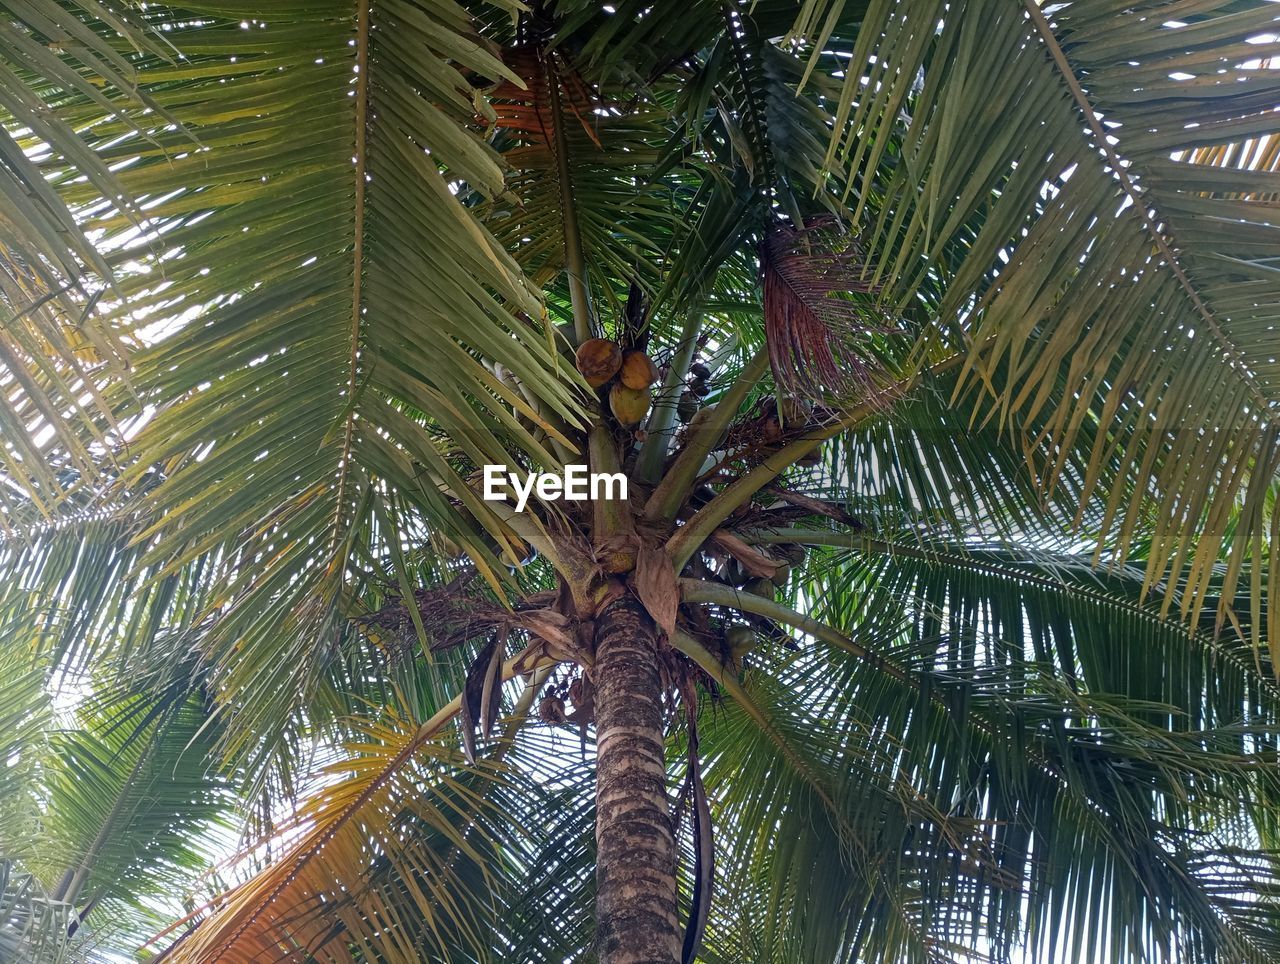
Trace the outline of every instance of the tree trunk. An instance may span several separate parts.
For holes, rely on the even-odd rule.
[[[597,743],[596,803],[597,881],[597,951],[601,964],[672,964],[680,959],[680,931],[676,906],[675,853],[672,823],[665,787],[665,758],[657,627],[637,600],[628,596],[612,602],[598,617],[594,676]]]

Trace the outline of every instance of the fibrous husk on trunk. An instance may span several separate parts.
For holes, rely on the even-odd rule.
[[[650,616],[661,630],[669,637],[674,634],[680,596],[677,579],[671,559],[662,548],[644,547],[638,553],[633,583],[636,593]]]

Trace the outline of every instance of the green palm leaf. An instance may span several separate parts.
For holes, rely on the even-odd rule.
[[[491,53],[471,41],[455,7],[390,4],[380,25],[354,6],[277,8],[270,24],[254,19],[249,5],[192,5],[189,14],[156,10],[150,25],[184,51],[179,64],[146,63],[144,90],[163,109],[181,111],[186,130],[149,129],[142,141],[79,90],[64,91],[63,113],[93,124],[89,147],[107,164],[121,164],[113,183],[147,210],[150,259],[124,241],[133,225],[108,210],[95,209],[86,227],[106,232],[121,299],[103,299],[104,323],[123,327],[156,310],[175,320],[162,343],[134,351],[130,380],[146,424],[129,440],[128,463],[115,484],[130,489],[161,472],[154,497],[173,507],[163,523],[136,533],[155,578],[178,577],[192,565],[216,566],[229,580],[194,618],[217,612],[219,629],[207,637],[207,660],[218,668],[218,691],[247,706],[271,707],[247,691],[306,693],[317,684],[316,640],[336,630],[352,548],[387,538],[375,510],[392,492],[434,518],[439,529],[473,551],[493,581],[503,577],[495,552],[518,558],[507,530],[472,493],[457,462],[528,458],[550,465],[556,458],[515,420],[510,405],[540,421],[532,408],[477,362],[477,352],[517,373],[538,406],[572,420],[575,390],[557,381],[557,361],[537,323],[541,308],[509,258],[450,194],[450,177],[494,193],[503,181],[497,156],[461,127],[473,110],[461,68],[498,78],[508,73]],[[500,541],[491,551],[450,506],[459,502]],[[69,183],[63,195],[70,204],[91,205],[96,185]],[[405,45],[420,42],[439,60],[436,68],[405,60]],[[267,722],[255,709],[237,717],[245,731],[261,732]],[[430,425],[406,413],[404,406],[433,413]]]
[[[1187,577],[1184,614],[1203,602],[1213,562],[1225,544],[1240,558],[1271,528],[1265,485],[1274,474],[1271,354],[1251,349],[1266,333],[1274,299],[1262,278],[1277,243],[1264,198],[1274,154],[1262,145],[1249,156],[1239,148],[1275,133],[1276,79],[1249,66],[1276,17],[1269,5],[1199,4],[1184,20],[1149,18],[1124,4],[1067,4],[1047,13],[1029,2],[1021,7],[920,5],[901,17],[888,17],[889,3],[868,11],[868,19],[887,23],[885,35],[863,32],[847,73],[827,162],[841,172],[870,220],[876,256],[871,275],[894,305],[907,305],[922,289],[942,287],[939,329],[925,334],[972,349],[962,385],[988,396],[983,417],[1047,423],[1030,447],[1050,446],[1061,461],[1078,450],[1088,455],[1084,496],[1098,492],[1101,468],[1117,457],[1130,481],[1149,480],[1158,496],[1160,549],[1148,558],[1148,583]],[[1104,522],[1122,548],[1145,521],[1146,504],[1117,485],[1107,493]],[[1233,151],[1234,167],[1203,165],[1204,150]],[[1244,502],[1243,522],[1228,533],[1226,520],[1236,499]],[[1107,435],[1082,436],[1080,426],[1096,418],[1109,429]],[[809,8],[801,28],[821,22]],[[1240,301],[1241,286],[1254,286],[1254,297]],[[1070,395],[1052,391],[1065,376]]]
[[[1252,0],[897,3],[884,0],[462,4],[449,0],[194,0],[114,6],[91,0],[13,0],[0,11],[0,868],[0,956],[55,960],[154,952],[174,960],[517,961],[707,961],[1276,960],[1280,886],[1272,549],[1277,527],[1275,401],[1276,9]],[[553,472],[575,462],[628,477],[628,499],[502,504],[481,498],[482,466]],[[593,336],[648,354],[593,393],[576,370],[573,348]],[[642,404],[654,378],[644,421],[618,420],[610,397]]]

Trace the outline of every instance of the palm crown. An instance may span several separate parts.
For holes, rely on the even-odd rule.
[[[59,961],[144,947],[173,961],[927,961],[959,959],[1263,961],[1280,958],[1272,544],[1277,530],[1278,299],[1276,6],[1251,0],[658,2],[454,4],[453,0],[190,0],[181,4],[14,0],[0,9],[0,655],[0,956]],[[502,502],[481,497],[485,464],[521,474],[579,464],[628,477],[629,500]]]

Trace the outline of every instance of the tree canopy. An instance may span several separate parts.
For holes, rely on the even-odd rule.
[[[1280,961],[1277,619],[1271,551],[1280,536],[1280,118],[1279,5],[1261,0],[614,0],[273,0],[4,0],[0,24],[0,957],[53,962],[134,953],[175,961],[621,961],[597,930],[597,635],[621,598],[649,625],[685,961]],[[627,474],[630,502],[533,503],[527,513],[482,498],[482,466],[555,472],[578,462]],[[653,361],[633,389],[611,368],[596,385],[581,358],[590,339]]]

